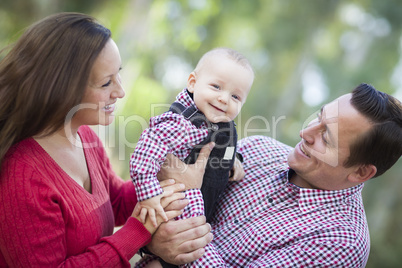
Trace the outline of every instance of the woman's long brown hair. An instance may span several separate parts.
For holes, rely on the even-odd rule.
[[[45,18],[29,27],[12,47],[0,62],[0,98],[2,102],[0,106],[0,165],[5,155],[12,145],[29,137],[40,135],[51,135],[62,127],[66,116],[73,107],[81,102],[88,80],[90,72],[95,60],[111,36],[111,31],[98,23],[91,16],[77,13],[59,13]]]

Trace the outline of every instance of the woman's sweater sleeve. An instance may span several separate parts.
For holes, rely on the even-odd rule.
[[[98,242],[88,247],[84,251],[73,254],[75,245],[71,245],[67,240],[75,240],[77,250],[86,240],[91,239],[90,235],[97,228],[86,222],[87,215],[83,214],[81,222],[72,222],[68,215],[68,208],[61,198],[57,189],[48,184],[33,168],[15,161],[2,170],[0,185],[0,266],[23,267],[130,267],[129,261],[139,249],[150,241],[151,236],[141,223],[134,218],[129,218],[125,225],[118,231],[111,235],[102,237]],[[85,231],[84,235],[76,237],[66,237],[68,228],[72,228],[78,226]],[[77,206],[84,201],[77,199]],[[21,180],[21,176],[28,179]],[[10,174],[6,178],[5,174]]]
[[[144,226],[134,218],[130,216],[136,203],[136,196],[132,182],[125,182],[113,173],[103,146],[97,146],[85,150],[88,168],[91,176],[92,192],[89,193],[64,172],[32,138],[22,142],[11,151],[3,162],[0,172],[0,267],[130,267],[129,261],[141,247],[150,242],[151,236]],[[88,128],[83,131],[82,136],[91,142],[98,138]],[[123,226],[116,232],[112,232],[116,222]]]

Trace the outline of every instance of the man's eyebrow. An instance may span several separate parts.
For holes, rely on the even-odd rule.
[[[324,105],[322,105],[320,111],[317,115],[317,116],[320,122],[322,119],[322,118],[324,111]]]

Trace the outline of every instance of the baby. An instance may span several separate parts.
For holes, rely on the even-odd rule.
[[[185,218],[205,214],[208,221],[211,217],[220,195],[224,190],[228,182],[231,171],[236,160],[236,166],[242,167],[236,155],[237,134],[233,120],[239,113],[246,100],[254,79],[254,73],[250,64],[246,58],[238,52],[228,48],[216,48],[203,55],[195,69],[189,76],[187,86],[178,96],[168,112],[150,119],[150,126],[143,133],[130,159],[130,174],[136,189],[138,200],[142,208],[141,214],[142,220],[148,215],[156,226],[156,213],[159,213],[167,221],[167,217],[159,201],[164,195],[157,178],[157,174],[166,158],[167,154],[172,153],[188,164],[194,163],[202,146],[212,141],[216,144],[210,155],[206,168],[201,190],[204,204],[204,211],[193,211],[190,204],[180,217]]]

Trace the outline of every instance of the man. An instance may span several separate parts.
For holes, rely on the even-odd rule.
[[[364,182],[385,172],[399,159],[402,153],[402,106],[399,101],[367,84],[360,84],[351,94],[347,94],[322,107],[321,111],[317,116],[300,134],[301,140],[293,149],[268,137],[256,136],[243,139],[239,144],[238,150],[243,156],[246,176],[242,181],[231,183],[218,205],[217,212],[212,223],[213,241],[205,248],[206,252],[200,259],[186,265],[186,267],[364,267],[367,261],[369,252],[369,234],[361,194]],[[168,230],[162,226],[160,232],[149,246],[151,251],[173,263],[171,257],[163,253],[164,248],[163,239],[169,239],[172,247],[180,245],[171,242],[181,234],[175,230]],[[172,224],[180,225],[180,222],[172,222]]]

